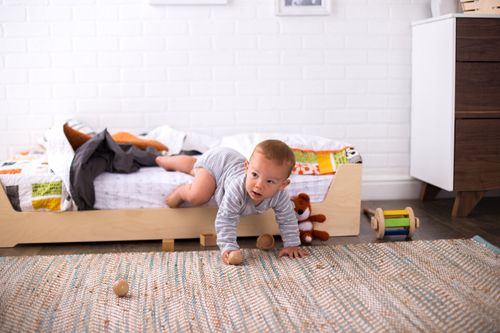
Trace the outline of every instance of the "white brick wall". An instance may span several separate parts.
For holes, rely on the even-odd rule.
[[[410,50],[410,22],[430,16],[430,0],[333,0],[331,16],[287,17],[274,16],[274,0],[231,0],[225,6],[150,6],[146,0],[0,0],[0,159],[5,159],[16,151],[34,145],[38,136],[56,120],[72,117],[80,119],[99,129],[106,127],[112,130],[146,130],[164,124],[214,135],[230,134],[245,131],[280,131],[322,135],[349,142],[357,146],[364,156],[364,198],[414,197],[416,185],[409,177]],[[377,188],[385,184],[392,187],[394,193],[384,193]]]

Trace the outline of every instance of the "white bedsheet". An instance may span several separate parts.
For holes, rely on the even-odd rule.
[[[164,200],[166,196],[172,192],[178,185],[191,182],[193,176],[178,172],[168,172],[161,168],[157,167],[145,167],[134,173],[128,174],[104,173],[98,176],[94,182],[96,199],[95,208],[100,209],[148,208],[166,207]],[[312,202],[319,202],[323,201],[334,176],[332,175],[315,176],[303,175],[291,175],[291,184],[286,188],[291,196],[296,195],[301,192],[309,193]],[[211,201],[207,205],[215,207],[215,202]]]

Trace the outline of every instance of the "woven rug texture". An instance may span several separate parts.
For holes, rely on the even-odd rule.
[[[307,247],[310,255],[303,259],[277,258],[277,250],[268,252],[254,249],[244,249],[244,264],[240,266],[222,265],[218,251],[159,253],[129,253],[17,257],[0,257],[0,332],[284,332],[330,332],[334,331],[381,332],[500,332],[500,262],[498,253],[476,240],[468,239]],[[113,293],[112,283],[122,277],[130,283],[129,295],[120,299]]]

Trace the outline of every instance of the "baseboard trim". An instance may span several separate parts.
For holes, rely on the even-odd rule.
[[[389,200],[412,199],[418,199],[420,194],[421,182],[417,180],[409,179],[405,180],[367,180],[362,182],[362,200]]]

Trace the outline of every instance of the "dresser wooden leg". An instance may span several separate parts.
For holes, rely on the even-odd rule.
[[[422,181],[422,183],[420,195],[420,200],[423,201],[427,201],[435,199],[438,193],[439,193],[441,189],[440,188]]]
[[[460,191],[457,192],[452,211],[452,217],[467,217],[472,211],[480,200],[481,200],[485,193],[485,191]]]

